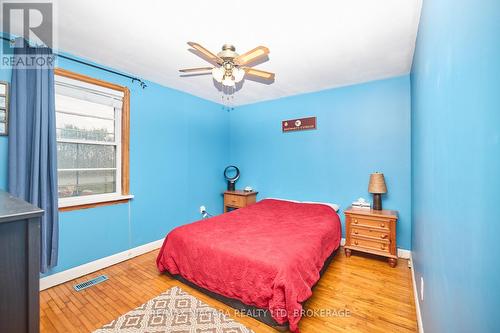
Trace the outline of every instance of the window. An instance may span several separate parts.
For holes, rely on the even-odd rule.
[[[100,203],[109,203],[120,202],[132,198],[128,193],[128,144],[129,94],[127,88],[118,86],[57,68],[55,74],[55,99],[58,167],[58,183],[59,205],[63,211],[69,208],[84,208]]]

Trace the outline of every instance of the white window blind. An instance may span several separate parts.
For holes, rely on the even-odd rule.
[[[55,80],[56,93],[55,97],[58,161],[58,189],[60,206],[76,205],[88,202],[90,198],[95,202],[100,198],[105,202],[107,197],[121,194],[121,112],[123,95],[116,91],[98,86],[56,75]]]

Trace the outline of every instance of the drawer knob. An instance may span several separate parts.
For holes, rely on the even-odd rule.
[[[383,250],[385,249],[385,245],[383,244],[379,247]]]
[[[385,239],[389,236],[386,234],[384,234],[380,236],[381,239]]]
[[[384,225],[386,224],[382,223],[379,225],[383,228],[386,226]]]
[[[356,230],[355,229],[354,234],[358,234],[358,231]]]
[[[358,223],[357,219],[354,219],[354,223],[357,224]]]
[[[357,245],[358,245],[358,241],[355,241],[354,244]]]

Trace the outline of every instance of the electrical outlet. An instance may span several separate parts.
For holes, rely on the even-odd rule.
[[[420,299],[423,303],[424,299],[424,280],[422,276],[421,275],[420,282]]]
[[[206,208],[203,204],[202,207],[201,205],[199,209],[200,213],[201,214],[202,214],[206,212]]]

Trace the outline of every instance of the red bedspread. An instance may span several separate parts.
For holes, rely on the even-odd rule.
[[[176,228],[167,235],[157,259],[158,269],[162,272],[167,271],[173,274],[178,274],[201,287],[224,296],[237,299],[246,304],[270,310],[273,317],[280,325],[288,321],[291,332],[298,332],[297,326],[302,314],[302,303],[312,295],[311,287],[320,279],[319,273],[325,261],[340,245],[341,229],[339,217],[333,209],[325,205],[296,203],[280,200],[266,199],[248,207]]]

